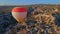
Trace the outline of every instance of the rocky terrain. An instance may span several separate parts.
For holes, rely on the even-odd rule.
[[[24,21],[26,24],[27,25],[22,25],[17,22],[12,16],[11,13],[11,9],[16,6],[1,6],[0,9],[0,34],[60,34],[60,11],[59,13],[60,9],[59,5],[33,5],[31,6],[26,7],[28,8],[28,11],[27,16]]]

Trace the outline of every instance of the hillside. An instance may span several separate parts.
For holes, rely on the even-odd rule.
[[[0,6],[0,34],[56,34],[60,34],[60,5],[42,5],[38,4],[40,5],[27,5],[22,7],[26,7],[27,7],[28,11],[27,9],[28,13],[27,14],[27,18],[25,18],[24,22],[27,24],[25,25],[21,25],[12,17],[11,12],[12,8],[17,6]],[[21,7],[23,6],[19,6]],[[23,32],[24,32],[25,33],[23,33]]]

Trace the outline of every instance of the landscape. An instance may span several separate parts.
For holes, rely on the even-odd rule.
[[[60,34],[60,5],[56,5],[55,3],[55,5],[49,4],[36,4],[34,5],[27,5],[21,6],[23,5],[19,6],[15,5],[16,6],[0,6],[0,34]],[[27,16],[24,21],[26,24],[27,25],[22,25],[22,26],[13,18],[11,12],[13,10],[11,9],[15,7],[26,7],[28,9],[27,12]]]

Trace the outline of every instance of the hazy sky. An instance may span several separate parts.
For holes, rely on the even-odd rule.
[[[60,4],[60,0],[0,0],[0,5],[25,5],[36,4]]]

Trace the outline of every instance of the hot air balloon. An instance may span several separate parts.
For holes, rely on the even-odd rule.
[[[25,18],[26,18],[27,14],[27,8],[25,7],[14,7],[12,10],[12,16],[20,23],[22,23]]]

